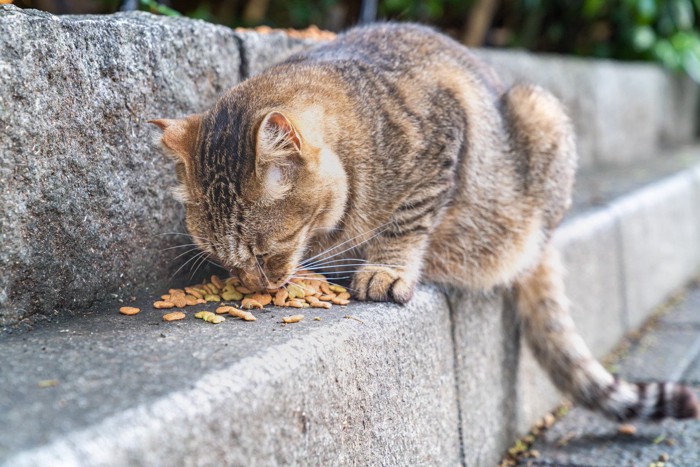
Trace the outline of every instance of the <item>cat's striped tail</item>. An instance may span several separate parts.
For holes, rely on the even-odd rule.
[[[555,385],[563,392],[571,396],[576,403],[616,421],[641,420],[657,420],[668,417],[680,419],[700,418],[700,404],[692,391],[686,386],[671,382],[630,383],[613,376],[596,360],[576,330],[569,312],[557,253],[550,246],[539,265],[516,282],[518,312],[522,323],[522,328],[528,343],[539,363],[545,368]]]

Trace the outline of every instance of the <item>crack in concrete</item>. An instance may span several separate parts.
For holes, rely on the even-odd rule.
[[[247,53],[243,38],[237,33],[235,33],[234,38],[236,42],[239,53],[239,80],[242,81],[248,78],[249,74],[249,62]]]
[[[460,394],[460,374],[458,362],[458,347],[456,335],[455,314],[455,308],[451,299],[451,295],[445,291],[449,313],[450,336],[452,341],[453,357],[454,382],[457,413],[457,427],[459,442],[459,459],[461,467],[466,467],[466,457],[463,432],[463,421],[462,408]]]

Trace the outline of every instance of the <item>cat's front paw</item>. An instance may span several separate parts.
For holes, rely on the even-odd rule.
[[[401,304],[405,304],[411,299],[413,292],[414,284],[410,283],[397,271],[391,268],[377,267],[365,267],[354,275],[352,287],[355,291],[355,296],[358,300],[387,301],[394,301]]]

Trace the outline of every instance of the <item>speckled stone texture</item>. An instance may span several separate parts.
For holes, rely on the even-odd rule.
[[[145,120],[162,117],[177,117],[207,109],[224,90],[238,82],[251,64],[258,70],[304,46],[302,42],[276,34],[258,37],[253,33],[240,33],[200,21],[162,17],[140,12],[102,16],[54,16],[33,10],[22,10],[10,5],[0,7],[0,186],[3,192],[0,210],[0,327],[76,309],[115,294],[128,297],[135,288],[166,285],[179,263],[174,260],[177,249],[163,250],[186,239],[162,234],[183,231],[181,209],[168,193],[175,180],[172,164],[154,145],[155,132]],[[240,60],[243,43],[255,43],[255,58]]]

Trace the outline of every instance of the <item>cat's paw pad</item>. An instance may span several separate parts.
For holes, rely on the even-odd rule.
[[[395,270],[388,268],[366,267],[355,275],[352,286],[355,291],[355,297],[359,300],[369,300],[382,302],[387,301],[394,301],[401,304],[407,303],[411,298],[413,294],[413,286],[409,283]]]

